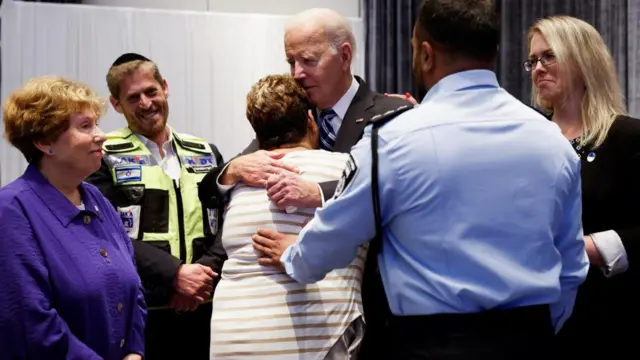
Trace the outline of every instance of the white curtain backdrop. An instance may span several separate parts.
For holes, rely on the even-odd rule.
[[[85,82],[106,98],[108,94],[105,77],[112,62],[124,52],[137,52],[155,60],[168,83],[170,108],[169,123],[175,130],[202,137],[218,146],[226,159],[233,157],[245,147],[253,137],[253,132],[245,116],[245,97],[251,85],[267,74],[288,72],[283,43],[284,25],[288,16],[177,11],[36,3],[5,1],[2,10],[2,85],[0,90],[3,98],[30,78],[43,75],[60,75]],[[21,154],[10,145],[3,136],[0,140],[0,185],[5,185],[21,175],[26,165]],[[359,52],[353,64],[353,73],[364,76],[364,27],[362,19],[349,19],[354,32]],[[126,125],[125,120],[110,107],[101,121],[101,128],[106,132]]]

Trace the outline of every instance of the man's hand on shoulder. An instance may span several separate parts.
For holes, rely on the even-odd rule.
[[[250,186],[262,187],[266,187],[267,181],[270,175],[279,173],[285,170],[290,172],[297,173],[297,169],[284,163],[281,158],[286,154],[261,150],[250,154],[241,156],[231,161],[220,181],[222,185],[231,185],[238,182],[242,182]]]
[[[268,178],[266,185],[267,193],[272,202],[274,202],[279,209],[283,210],[288,207],[305,208],[314,208],[322,206],[322,195],[317,183],[303,179],[300,175],[289,171],[280,171],[279,173],[273,174]]]

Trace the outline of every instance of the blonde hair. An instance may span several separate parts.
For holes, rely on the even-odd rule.
[[[582,130],[581,145],[589,144],[595,148],[601,145],[604,141],[613,121],[620,115],[626,115],[626,108],[617,76],[613,60],[604,41],[596,29],[585,21],[567,16],[553,16],[537,21],[528,31],[528,45],[530,49],[532,37],[536,34],[541,34],[545,39],[556,57],[559,70],[568,81],[563,82],[563,92],[566,96],[571,93],[573,84],[570,80],[579,75],[585,84],[585,93],[581,103]],[[552,104],[541,99],[535,84],[532,84],[532,103],[548,112],[552,112]]]
[[[69,120],[73,114],[89,110],[93,112],[97,118],[101,117],[106,109],[106,101],[85,84],[56,76],[46,76],[31,79],[21,87],[10,94],[3,106],[3,116],[5,135],[9,142],[23,153],[28,162],[37,163],[43,155],[36,147],[33,142],[42,141],[55,141],[69,126]]]
[[[162,85],[164,80],[156,64],[152,61],[138,60],[133,60],[110,68],[106,76],[107,85],[110,92],[111,96],[117,100],[119,100],[120,92],[120,85],[122,80],[140,69],[151,71],[155,80]]]
[[[261,149],[269,149],[276,148],[282,145],[296,143],[302,140],[307,134],[308,111],[312,108],[305,91],[290,75],[270,75],[261,79],[252,87],[247,95],[246,115],[254,130]]]

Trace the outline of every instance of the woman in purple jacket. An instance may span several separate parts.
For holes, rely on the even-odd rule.
[[[30,164],[21,177],[0,189],[0,273],[3,279],[0,294],[0,357],[4,359],[83,359],[130,360],[141,359],[144,353],[143,333],[146,315],[142,286],[134,264],[132,246],[119,218],[110,204],[97,189],[82,181],[101,166],[103,135],[97,125],[97,120],[103,113],[106,105],[88,86],[57,77],[35,78],[10,95],[3,107],[5,132],[10,143],[21,151]]]

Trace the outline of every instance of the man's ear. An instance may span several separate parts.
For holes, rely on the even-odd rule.
[[[122,114],[123,112],[122,108],[119,101],[112,96],[111,95],[109,99],[112,106],[118,113]]]
[[[169,95],[169,91],[167,81],[164,79],[163,78],[162,85],[163,91],[166,99]]]
[[[350,69],[352,63],[353,57],[353,50],[350,44],[345,42],[340,47],[340,53],[341,59],[343,62],[343,70],[347,70]]]
[[[431,44],[427,41],[423,41],[420,45],[421,50],[420,56],[423,58],[421,63],[423,68],[423,72],[426,73],[430,71],[435,65],[434,49]]]

